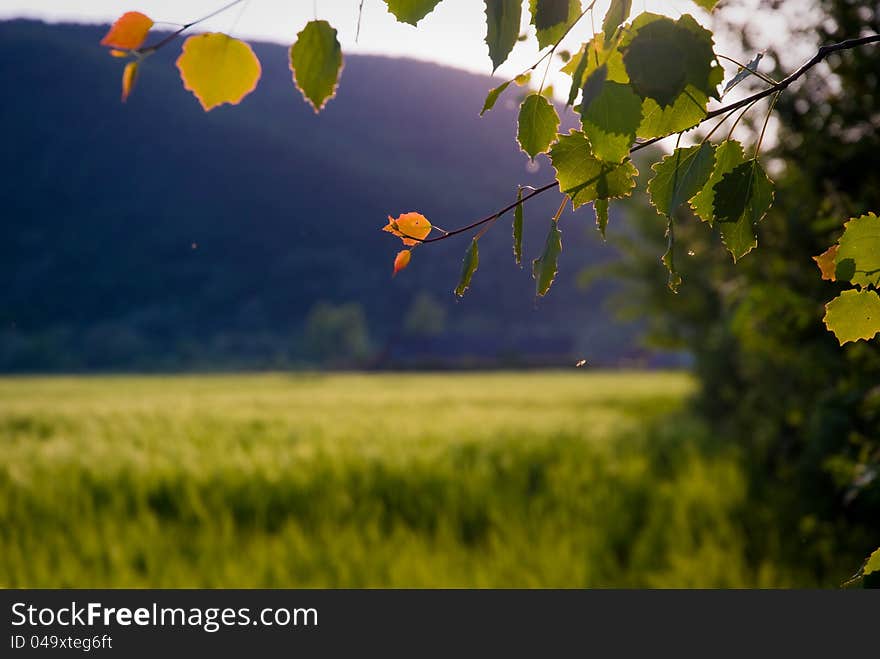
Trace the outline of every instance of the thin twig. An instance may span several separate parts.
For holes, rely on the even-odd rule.
[[[138,55],[143,56],[153,53],[172,41],[177,37],[190,28],[211,18],[245,1],[243,0],[233,0],[220,8],[198,19],[183,25],[177,30],[171,33],[154,45],[148,47],[135,50]]]
[[[834,52],[849,50],[865,45],[880,42],[880,33],[863,37],[846,40],[838,43],[822,46],[812,58],[791,74],[774,85],[740,100],[707,113],[701,121],[693,126],[689,130],[699,126],[706,121],[751,105],[764,98],[783,91]],[[421,240],[412,238],[422,243],[438,242],[469,231],[496,219],[529,200],[557,186],[557,181],[536,188],[523,198],[508,205],[500,210],[460,228],[448,232],[441,236]],[[670,135],[664,135],[640,142],[632,146],[630,154],[634,153],[664,139]],[[538,65],[543,59],[542,57],[532,68]]]
[[[361,0],[359,4],[358,13],[356,32],[355,43],[358,43],[361,26],[361,22],[363,10],[364,0]]]

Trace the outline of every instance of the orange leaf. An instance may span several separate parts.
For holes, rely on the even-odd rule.
[[[149,17],[139,12],[127,12],[114,22],[110,29],[100,43],[104,46],[122,50],[133,50],[139,48],[145,40],[148,32],[154,23]]]
[[[185,88],[193,93],[206,111],[225,103],[236,105],[247,95],[254,90],[261,76],[261,65],[249,44],[220,33],[206,33],[189,37],[184,43],[182,52],[176,63]]]
[[[112,57],[121,58],[125,58],[129,56],[129,51],[110,49],[109,53]]]
[[[839,245],[835,244],[820,255],[812,257],[817,264],[821,272],[823,280],[836,281],[836,257],[839,249]]]
[[[402,213],[397,219],[388,216],[389,224],[383,227],[383,231],[389,232],[396,236],[401,238],[403,243],[408,246],[413,246],[417,244],[428,236],[432,228],[431,223],[421,214],[414,212]]]
[[[122,91],[121,98],[122,102],[126,102],[129,95],[132,90],[136,80],[138,71],[138,61],[129,61],[126,65],[123,72],[122,81]]]
[[[395,257],[394,264],[393,277],[400,271],[407,267],[411,259],[411,250],[401,250]]]

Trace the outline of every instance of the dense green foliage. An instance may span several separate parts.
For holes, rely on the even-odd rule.
[[[875,341],[840,346],[822,323],[825,303],[850,284],[822,281],[812,259],[840,237],[844,220],[880,206],[880,170],[876,167],[880,139],[866,118],[875,116],[880,52],[875,47],[841,53],[829,61],[835,85],[813,79],[781,96],[776,107],[779,143],[769,154],[778,165],[776,204],[758,229],[760,248],[733,267],[718,240],[709,239],[696,219],[682,213],[676,230],[678,262],[684,281],[678,296],[664,295],[655,253],[665,239],[655,217],[646,212],[638,222],[641,232],[621,266],[637,284],[624,295],[633,312],[649,319],[656,344],[688,347],[696,356],[696,373],[700,384],[698,408],[715,429],[719,440],[742,446],[752,505],[751,554],[763,556],[777,552],[817,573],[843,581],[880,542],[880,345]],[[825,0],[818,3],[828,17],[805,37],[822,44],[880,30],[880,12],[861,3]],[[765,539],[766,528],[781,528],[784,542],[780,547]],[[744,32],[746,51],[755,48]],[[779,53],[770,51],[771,60],[780,62]]]
[[[693,388],[689,377],[676,374],[591,374],[580,372],[479,375],[341,375],[14,379],[0,380],[0,586],[504,586],[733,586],[810,585],[812,577],[748,555],[744,475],[728,451],[702,452],[705,436],[699,426],[669,417]]]

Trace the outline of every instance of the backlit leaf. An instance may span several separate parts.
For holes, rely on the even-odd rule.
[[[880,547],[870,555],[862,569],[861,573],[862,579],[861,581],[863,588],[868,588],[875,589],[880,588]]]
[[[590,57],[581,55],[577,60],[571,71],[572,81],[566,104],[568,106],[572,106],[576,99],[578,93],[581,89],[581,86],[588,63]],[[604,72],[601,76],[602,82],[607,78],[607,66]]]
[[[181,54],[176,61],[185,88],[193,93],[206,111],[225,103],[236,105],[247,95],[254,90],[260,78],[261,68],[260,62],[248,44],[221,33],[207,33],[190,36],[184,43]]]
[[[139,12],[127,12],[114,22],[108,32],[101,41],[101,45],[120,50],[134,50],[140,48],[154,23],[149,17]]]
[[[385,4],[388,5],[388,11],[392,13],[396,19],[402,23],[407,23],[414,25],[431,13],[441,0],[385,0]]]
[[[405,249],[407,250],[401,250],[395,257],[392,276],[396,276],[400,271],[404,269],[409,265],[411,258],[411,250]]]
[[[590,143],[582,132],[572,131],[567,135],[561,136],[550,152],[551,161],[557,175],[560,191],[571,199],[573,209],[597,199],[610,199],[628,196],[635,185],[635,177],[638,172],[630,161],[622,163],[609,163],[596,158],[591,151]]]
[[[757,246],[757,239],[755,228],[772,205],[774,194],[772,183],[757,160],[751,160],[737,166],[730,172],[724,175],[714,187],[715,222],[719,224],[722,239],[736,261]]]
[[[621,44],[625,66],[633,89],[644,99],[652,99],[662,108],[672,106],[689,85],[706,96],[717,96],[717,87],[723,77],[723,72],[715,62],[711,32],[701,27],[693,18],[686,14],[677,21],[654,14],[644,13],[637,17]]]
[[[548,100],[539,94],[530,94],[523,102],[520,108],[518,123],[518,141],[521,149],[533,159],[540,153],[546,152],[556,137],[560,120],[554,107]]]
[[[392,218],[389,214],[388,218],[389,222],[383,229],[383,231],[389,232],[393,235],[399,237],[405,245],[410,246],[416,245],[427,237],[431,233],[432,226],[425,216],[416,212],[402,213],[398,218]]]
[[[598,199],[594,201],[594,209],[596,216],[597,227],[603,239],[606,237],[606,232],[609,216],[609,203],[607,199]]]
[[[567,29],[580,15],[581,9],[579,0],[530,0],[530,9],[532,17],[532,23],[536,29],[539,48],[543,48],[554,43],[560,39]]]
[[[463,259],[459,282],[454,291],[455,295],[462,298],[470,286],[473,275],[477,269],[479,264],[479,257],[478,242],[476,238],[473,238],[467,250]]]
[[[583,77],[588,76],[599,67],[605,66],[607,70],[606,79],[624,84],[629,82],[621,52],[614,43],[606,46],[603,33],[599,32],[588,42],[582,45],[581,49],[571,58],[561,70],[569,75],[573,75],[577,68],[583,65],[584,69]]]
[[[328,100],[335,95],[339,77],[344,63],[340,44],[337,38],[337,31],[325,20],[313,20],[308,23],[302,31],[298,33],[296,42],[290,47],[290,68],[294,76],[294,82],[304,97],[312,106],[316,113],[322,109]]]
[[[669,216],[680,206],[696,195],[703,187],[711,175],[714,163],[714,146],[707,141],[699,145],[677,149],[652,167],[656,174],[649,183],[647,189],[652,204],[660,215]]]
[[[867,286],[880,286],[880,218],[872,213],[857,218],[853,218],[846,222],[844,232],[839,241],[839,248],[836,259],[836,275],[838,280],[848,280],[853,284],[863,288]]]
[[[609,8],[604,17],[602,27],[605,36],[606,42],[611,39],[619,26],[625,22],[631,12],[632,4],[632,0],[612,0]]]
[[[593,153],[597,158],[611,162],[620,162],[627,156],[636,138],[637,130],[641,122],[642,114],[642,100],[634,93],[629,85],[605,80],[595,98],[587,105],[587,87],[584,88],[584,101],[581,106],[582,127],[591,144]],[[604,67],[596,71],[604,71]]]
[[[757,246],[757,235],[753,224],[746,214],[738,222],[732,222],[718,223],[717,225],[723,243],[731,254],[735,263]]]
[[[862,570],[862,576],[874,575],[876,573],[880,573],[880,548],[878,548],[868,558]]]
[[[602,65],[590,73],[583,86],[582,93],[582,98],[580,106],[582,115],[590,106],[601,93],[607,79],[607,67]]]
[[[880,331],[880,297],[874,290],[860,290],[853,289],[844,291],[836,298],[827,304],[824,321],[828,329],[834,333],[841,345],[847,342],[863,339],[870,340]]]
[[[715,215],[714,199],[715,195],[714,188],[724,175],[729,173],[739,165],[743,163],[745,159],[742,145],[737,140],[725,140],[715,148],[714,165],[711,176],[701,190],[689,203],[698,217],[711,225],[714,223]]]
[[[770,185],[766,175],[757,160],[752,159],[737,166],[732,170],[722,176],[720,181],[713,187],[714,193],[715,218],[717,222],[737,222],[744,214],[750,214],[754,223],[761,219],[769,205],[769,201],[764,209],[762,203],[755,206],[755,201],[767,202],[765,190]]]
[[[479,116],[482,116],[494,107],[498,99],[511,83],[514,82],[520,87],[529,83],[531,76],[530,71],[515,77],[514,79],[505,81],[505,82],[489,91],[485,100],[484,105]]]
[[[837,266],[836,261],[836,256],[840,246],[835,244],[819,255],[812,257],[821,271],[821,279],[831,281],[836,281],[835,271]]]
[[[644,139],[648,139],[669,135],[687,130],[701,123],[706,117],[707,96],[692,86],[687,86],[671,105],[662,107],[653,99],[649,98],[645,99],[642,106],[642,121],[637,132],[637,136]]]
[[[558,272],[558,259],[562,250],[561,235],[557,221],[553,220],[550,227],[541,256],[533,261],[532,273],[536,283],[536,296],[544,296],[548,292]]]
[[[488,111],[492,109],[500,96],[513,81],[509,80],[490,90],[485,99],[483,107],[479,115],[482,116]]]
[[[139,63],[136,59],[127,63],[123,70],[121,98],[122,102],[126,102],[133,88],[136,81],[138,71]]]
[[[513,229],[513,251],[516,265],[522,265],[522,248],[523,232],[524,216],[522,200],[522,187],[518,188],[517,201],[518,203],[514,210]]]
[[[667,218],[666,234],[667,242],[667,248],[660,260],[667,270],[667,286],[672,293],[677,293],[682,282],[682,279],[675,265],[675,250],[674,219],[670,214]]]
[[[506,60],[517,41],[521,20],[522,0],[485,0],[487,23],[487,31],[486,42],[488,46],[490,58],[493,64],[493,72]]]

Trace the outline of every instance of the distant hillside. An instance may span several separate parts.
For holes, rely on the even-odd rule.
[[[439,226],[452,227],[485,214],[513,198],[516,184],[544,184],[553,174],[546,159],[531,173],[515,144],[515,104],[502,102],[482,120],[477,116],[491,79],[416,61],[349,55],[338,96],[316,117],[291,85],[285,49],[277,45],[255,44],[264,69],[261,84],[242,104],[205,113],[180,83],[170,47],[146,63],[129,104],[119,104],[120,63],[97,46],[104,28],[0,22],[0,76],[6,89],[0,111],[5,136],[0,164],[3,234],[0,244],[0,370],[164,369],[226,367],[281,367],[311,362],[317,357],[304,329],[308,313],[319,303],[359,305],[367,319],[373,365],[429,362],[544,362],[564,364],[581,355],[595,363],[616,363],[633,354],[631,332],[619,327],[602,307],[607,284],[580,291],[575,283],[580,269],[613,257],[613,251],[597,238],[590,209],[564,216],[562,276],[547,299],[535,303],[530,271],[513,265],[508,217],[481,241],[481,261],[471,292],[460,302],[451,296],[467,241],[455,239],[417,253],[409,269],[392,281],[391,262],[400,245],[379,230],[388,214],[418,209]],[[526,208],[526,254],[534,259],[560,197],[550,193]],[[418,293],[421,305],[442,313],[434,331],[423,331],[411,322]]]

